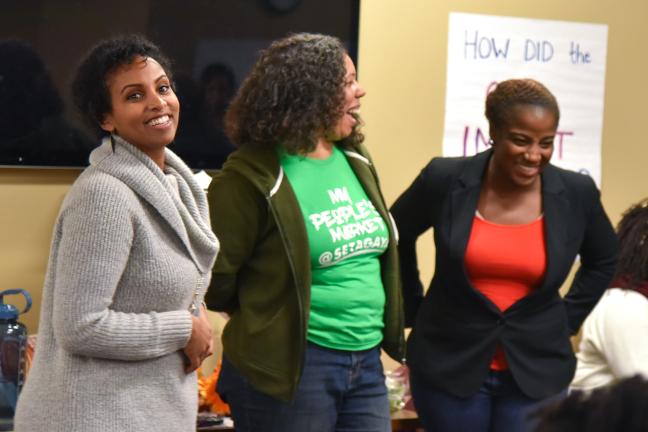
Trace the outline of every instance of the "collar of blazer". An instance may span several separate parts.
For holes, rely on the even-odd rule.
[[[560,169],[548,163],[541,175],[544,222],[545,245],[547,253],[547,266],[544,280],[537,291],[539,292],[549,287],[559,289],[561,282],[557,282],[556,277],[560,278],[558,267],[566,258],[572,262],[573,258],[565,257],[562,245],[566,240],[568,223],[575,215],[568,200],[564,193],[565,185],[560,174]],[[463,259],[472,228],[473,218],[477,207],[483,175],[492,154],[492,148],[469,158],[459,174],[457,187],[452,188],[450,200],[451,212],[450,235],[453,252],[456,258]]]

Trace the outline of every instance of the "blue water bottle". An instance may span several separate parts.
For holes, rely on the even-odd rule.
[[[22,289],[11,289],[0,292],[0,431],[13,430],[13,420],[18,396],[24,381],[24,373],[25,353],[27,338],[27,329],[23,324],[17,321],[19,315],[28,311],[31,307],[32,300],[28,292]],[[14,305],[4,303],[4,295],[24,295],[26,303],[25,308],[21,311]]]

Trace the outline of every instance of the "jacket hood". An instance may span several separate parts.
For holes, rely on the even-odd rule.
[[[268,197],[274,195],[283,180],[283,170],[280,164],[279,155],[276,147],[271,148],[251,145],[243,145],[229,156],[223,167],[223,172],[232,171],[238,172],[246,178]],[[367,159],[359,154],[357,149],[352,146],[346,145],[339,148],[347,153],[352,151],[356,155],[370,164]]]
[[[267,196],[272,195],[272,191],[280,184],[283,176],[283,171],[280,165],[279,156],[275,148],[264,148],[257,146],[245,145],[230,154],[222,169],[224,173],[232,171],[240,174],[244,177]]]

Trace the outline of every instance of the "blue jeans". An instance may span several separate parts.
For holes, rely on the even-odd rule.
[[[546,404],[566,396],[566,391],[560,394],[544,400],[531,399],[521,391],[509,371],[490,371],[486,380],[476,394],[467,398],[460,398],[443,391],[435,389],[425,382],[422,378],[411,372],[410,379],[411,391],[420,420],[426,431],[435,432],[532,432],[535,428],[537,420],[528,416]]]
[[[391,431],[389,406],[379,348],[360,351],[342,351],[330,349],[308,343],[305,355],[305,365],[294,401],[287,403],[255,390],[224,356],[218,384],[218,392],[230,406],[237,432],[387,432]]]

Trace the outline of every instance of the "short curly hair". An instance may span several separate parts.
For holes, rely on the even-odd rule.
[[[648,282],[648,199],[644,199],[633,205],[623,213],[622,218],[617,227],[617,234],[619,241],[619,255],[615,278],[615,280],[624,280],[630,290]]]
[[[623,378],[611,385],[595,388],[592,392],[572,391],[566,398],[545,405],[536,412],[530,415],[538,421],[534,432],[572,432],[576,431],[599,432],[643,432],[648,430],[648,381],[642,376],[638,374],[633,376]]]
[[[486,100],[485,115],[489,122],[491,130],[497,130],[508,125],[511,119],[511,115],[514,107],[524,105],[538,106],[546,109],[554,114],[556,125],[558,125],[560,117],[560,112],[556,98],[544,85],[533,79],[527,78],[525,79],[511,79],[497,83],[495,89],[488,94]]]
[[[161,65],[172,82],[171,67],[171,62],[156,45],[141,35],[135,34],[129,34],[101,41],[92,48],[77,68],[72,84],[72,98],[75,105],[86,122],[99,137],[108,134],[101,127],[105,114],[110,113],[112,109],[111,97],[107,82],[107,77],[120,66],[133,63],[136,57],[152,58]]]
[[[234,97],[225,116],[225,131],[232,142],[239,146],[248,144],[266,146],[282,145],[287,152],[293,154],[304,154],[314,150],[319,137],[332,129],[343,115],[345,66],[344,60],[346,51],[339,38],[321,34],[297,33],[276,41],[264,50]],[[343,145],[362,142],[364,138],[356,126],[351,135],[337,142]]]

